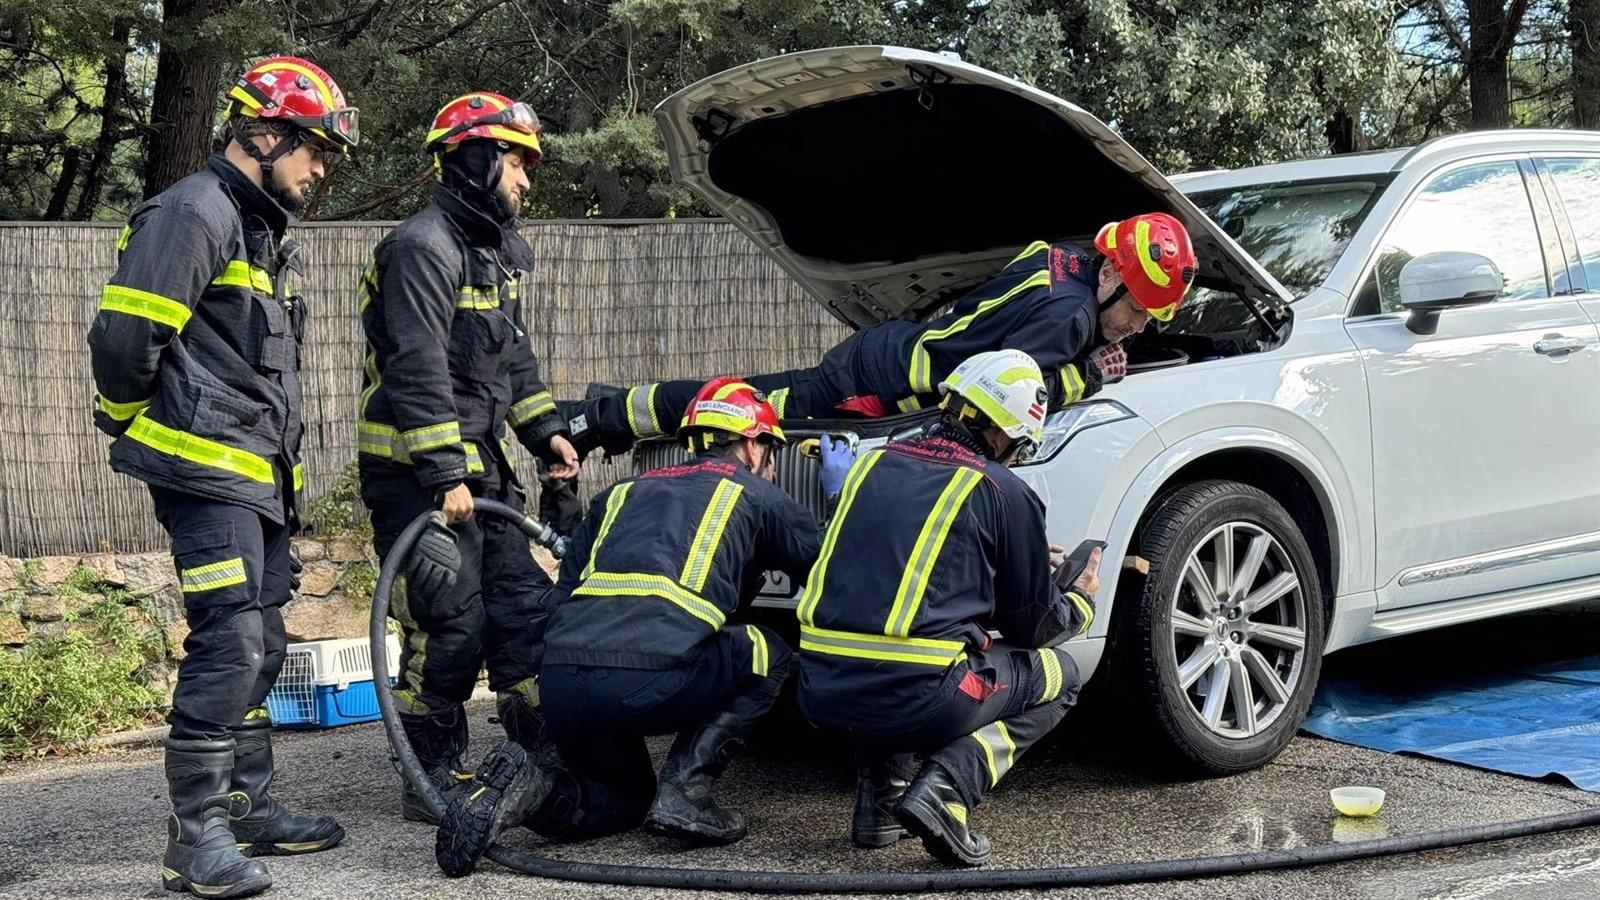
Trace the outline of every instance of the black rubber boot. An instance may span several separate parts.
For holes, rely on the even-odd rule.
[[[169,738],[166,742],[165,769],[173,809],[168,821],[168,838],[163,860],[163,887],[174,892],[188,891],[206,898],[246,897],[269,889],[273,880],[264,864],[240,854],[228,824],[230,774],[234,764],[233,741],[178,740]]]
[[[987,838],[968,829],[967,820],[969,811],[948,772],[938,765],[929,763],[910,785],[894,811],[895,816],[910,833],[920,838],[925,849],[935,858],[952,865],[971,867],[984,865],[991,856],[991,845]]]
[[[725,711],[714,717],[697,731],[681,733],[675,740],[660,775],[656,796],[644,823],[644,828],[654,834],[699,843],[729,844],[740,840],[746,833],[745,821],[740,813],[722,808],[710,797],[711,787],[725,769],[733,752],[740,748],[741,719]]]
[[[895,817],[893,810],[905,793],[914,770],[914,759],[910,754],[903,754],[861,763],[857,767],[856,802],[852,825],[852,840],[858,846],[865,848],[880,848],[890,846],[909,835]]]
[[[471,783],[450,801],[436,835],[435,851],[436,861],[446,876],[459,877],[469,874],[505,827],[521,822],[527,811],[543,803],[551,782],[531,760],[528,753],[515,741],[507,741],[485,758]]]
[[[427,716],[400,714],[402,725],[424,771],[435,788],[443,794],[446,803],[471,780],[471,774],[463,771],[464,755],[468,746],[468,729],[464,711],[460,706]],[[438,825],[439,818],[429,811],[423,795],[412,787],[408,781],[403,783],[402,812],[404,820]]]
[[[263,717],[248,720],[234,731],[235,749],[230,798],[229,824],[240,851],[246,855],[288,855],[315,852],[332,848],[344,838],[344,831],[335,820],[328,816],[295,814],[274,799],[269,792],[274,774],[274,762],[271,741],[271,719]]]
[[[529,808],[522,821],[522,826],[549,840],[557,842],[576,840],[582,836],[585,822],[582,787],[576,778],[559,763],[541,772],[548,782],[542,802]]]

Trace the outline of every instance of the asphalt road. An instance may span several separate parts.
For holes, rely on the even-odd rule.
[[[1103,765],[1090,750],[1099,739],[1069,719],[1060,740],[1023,759],[973,820],[996,842],[995,867],[1087,864],[1236,853],[1409,833],[1600,806],[1600,796],[1566,787],[1299,737],[1277,761],[1257,772],[1224,779],[1176,783]],[[384,898],[687,897],[687,892],[565,884],[530,878],[489,864],[467,881],[444,880],[432,863],[432,831],[398,818],[398,784],[378,725],[280,738],[278,796],[300,807],[336,813],[349,833],[343,846],[324,854],[268,861],[277,883],[271,896],[286,898]],[[0,897],[158,898],[165,804],[159,750],[144,749],[22,764],[0,771]],[[554,849],[554,855],[593,861],[691,867],[845,871],[912,871],[933,865],[914,841],[871,853],[849,846],[850,773],[836,749],[795,729],[762,741],[735,764],[718,791],[724,803],[741,808],[751,820],[750,837],[733,848],[687,851],[640,832]],[[1600,896],[1600,829],[1383,860],[1272,874],[1049,894],[1062,897],[1164,898],[1543,898]],[[1580,609],[1406,640],[1331,658],[1335,670],[1371,670],[1375,677],[1397,677],[1407,669],[1494,664],[1490,649],[1511,644],[1516,659],[1569,655],[1597,644],[1594,612]],[[1379,819],[1341,821],[1328,806],[1327,789],[1350,783],[1382,786],[1390,796]],[[485,721],[491,709],[477,705],[473,723],[483,741],[498,729]],[[537,838],[519,831],[508,842],[537,850]]]

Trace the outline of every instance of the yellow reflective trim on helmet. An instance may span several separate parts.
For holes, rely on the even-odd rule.
[[[1142,219],[1135,223],[1135,254],[1138,258],[1145,273],[1152,283],[1159,287],[1167,287],[1170,283],[1170,278],[1160,267],[1158,262],[1150,258],[1149,249],[1151,245],[1150,236],[1150,226],[1148,221]]]
[[[1102,227],[1100,234],[1107,250],[1114,250],[1116,247],[1116,231],[1119,223],[1113,222]]]
[[[1025,379],[1038,379],[1040,374],[1037,370],[1022,366],[1018,366],[1006,370],[995,377],[996,381],[1003,385],[1010,385],[1015,384]]]
[[[710,399],[717,400],[722,400],[734,393],[740,390],[755,390],[752,386],[744,382],[734,381],[719,387]]]
[[[251,69],[250,73],[258,74],[285,70],[306,76],[316,88],[327,107],[327,111],[333,111],[344,107],[336,101],[328,84],[312,70],[298,64],[281,60],[274,60]]]

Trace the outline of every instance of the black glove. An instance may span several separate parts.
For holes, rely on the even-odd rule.
[[[442,513],[435,512],[411,552],[408,571],[408,593],[435,596],[448,592],[454,585],[462,563],[454,532],[445,525]]]
[[[304,566],[297,552],[291,544],[288,554],[291,592],[297,592],[301,585]]]

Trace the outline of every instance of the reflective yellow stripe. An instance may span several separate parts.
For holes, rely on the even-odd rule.
[[[786,403],[790,395],[790,388],[780,388],[768,395],[768,401],[777,417],[782,418],[785,414]]]
[[[1150,237],[1150,225],[1148,221],[1141,219],[1135,223],[1135,255],[1140,261],[1145,274],[1153,284],[1159,287],[1167,287],[1170,283],[1170,278],[1160,267],[1158,262],[1150,257],[1149,250],[1151,244]]]
[[[978,742],[983,752],[991,780],[990,788],[995,786],[1014,764],[1016,751],[1015,745],[1003,721],[996,721],[972,733],[971,737]]]
[[[725,615],[715,605],[664,576],[647,573],[617,573],[597,572],[590,575],[572,592],[572,596],[647,596],[667,600],[716,630],[725,623]]]
[[[262,706],[251,709],[245,714],[244,719],[246,721],[265,719],[270,719],[270,712],[266,707]]]
[[[815,610],[819,601],[829,562],[839,535],[847,518],[860,485],[870,470],[882,456],[882,450],[873,450],[862,455],[848,472],[842,489],[838,506],[830,523],[817,559],[807,579],[805,590],[797,610],[797,616],[804,625],[813,625]]]
[[[479,451],[473,442],[461,442],[458,438],[434,445],[410,448],[394,426],[358,420],[358,451],[406,465],[414,465],[410,452],[421,452],[458,442],[466,458],[466,470],[468,474],[482,474],[485,470]]]
[[[743,489],[742,485],[723,479],[719,483],[707,505],[693,539],[679,581],[690,590],[698,592],[703,590],[722,537]]]
[[[853,658],[914,664],[943,668],[966,657],[966,645],[961,641],[926,638],[914,638],[821,629],[807,624],[801,624],[801,650]]]
[[[1078,634],[1086,632],[1092,624],[1094,619],[1094,605],[1076,591],[1069,591],[1064,595],[1077,609],[1083,622],[1079,629]]]
[[[457,295],[456,309],[476,310],[480,311],[497,309],[502,305],[498,287],[469,287],[461,288]]]
[[[555,412],[557,408],[552,396],[546,391],[540,391],[516,402],[510,409],[508,418],[513,428],[518,428],[544,415]]]
[[[231,559],[198,567],[183,569],[180,574],[183,593],[197,593],[245,583],[247,578],[243,557],[236,557]]]
[[[957,802],[947,801],[945,804],[947,811],[962,824],[965,825],[968,819],[968,811],[966,806]]]
[[[589,561],[579,577],[587,580],[594,572],[598,553],[625,501],[634,482],[624,482],[614,487],[607,499],[606,510],[592,546]]]
[[[752,625],[746,625],[747,634],[752,644],[752,670],[754,674],[764,677],[768,675],[769,667],[769,655],[768,646],[764,634],[756,627]]]
[[[895,600],[885,625],[885,634],[908,636],[927,588],[929,578],[955,520],[967,497],[982,479],[982,472],[961,466],[951,477],[925,521],[902,574]]]
[[[1076,364],[1069,364],[1062,367],[1060,371],[1062,392],[1064,405],[1074,403],[1083,398],[1086,388],[1086,383]]]
[[[303,464],[297,463],[292,467],[292,482],[294,491],[299,492],[303,490],[304,484],[304,473]]]
[[[120,234],[116,244],[116,248],[119,253],[125,249],[131,237],[132,231],[131,225],[125,225]]]
[[[97,399],[100,409],[113,419],[119,421],[126,421],[150,406],[153,402],[153,398],[125,403],[118,403],[108,400],[103,396],[97,395]]]
[[[1000,296],[981,302],[977,309],[937,331],[926,331],[918,339],[913,349],[910,370],[910,384],[914,393],[930,393],[934,388],[931,382],[931,358],[926,345],[962,332],[976,319],[995,308],[1004,304],[1020,293],[1038,287],[1048,286],[1050,278],[1048,270],[1043,268]]]
[[[376,259],[375,254],[370,262],[364,267],[358,286],[358,314],[364,312],[378,293],[379,288],[376,278]]]
[[[400,437],[408,454],[412,455],[452,444],[461,443],[461,437],[459,423],[455,421],[450,421],[417,428],[400,433]]]
[[[1017,254],[1007,265],[1008,268],[1036,254],[1043,252],[1048,251],[1049,247],[1048,243],[1044,241],[1034,241]]]
[[[162,453],[184,459],[201,465],[223,470],[263,484],[275,484],[272,462],[255,454],[165,426],[142,415],[137,415],[125,433],[127,437]]]
[[[897,406],[899,412],[904,413],[919,411],[922,407],[921,401],[914,394],[898,401]]]
[[[1054,700],[1059,696],[1062,686],[1063,676],[1059,658],[1052,648],[1035,651],[1039,656],[1040,663],[1045,675],[1043,690],[1035,705],[1046,703]]]
[[[212,280],[211,285],[218,286],[242,287],[255,290],[270,296],[273,292],[273,283],[269,274],[263,269],[254,266],[243,260],[230,260],[222,274]]]
[[[627,415],[629,426],[636,438],[643,438],[663,435],[654,406],[654,400],[659,384],[652,384],[646,387],[636,387],[629,390],[626,396]],[[645,422],[649,423],[646,431]]]
[[[103,289],[100,310],[131,315],[148,319],[181,331],[193,312],[182,302],[156,294],[124,286],[107,284]]]

